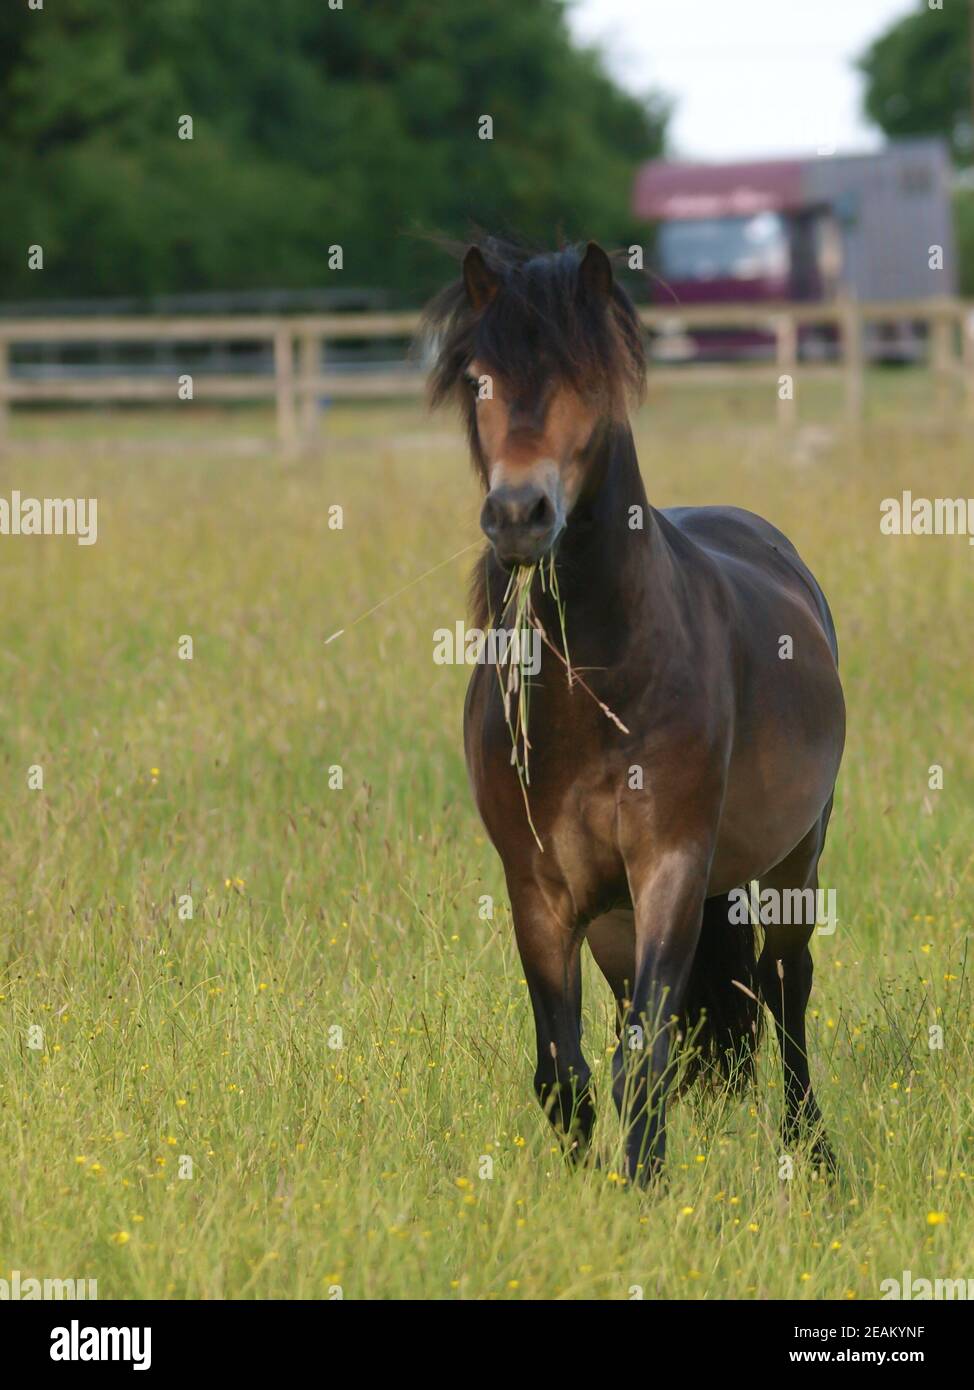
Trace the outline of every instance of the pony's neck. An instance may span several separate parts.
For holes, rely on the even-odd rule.
[[[576,640],[593,641],[607,661],[620,652],[633,631],[644,631],[647,608],[658,585],[653,568],[665,560],[658,519],[647,498],[638,463],[632,433],[628,423],[614,423],[601,430],[587,473],[587,483],[572,512],[559,545],[557,563],[559,587],[569,624],[569,635],[574,629]]]
[[[647,631],[661,620],[666,605],[667,571],[671,561],[658,515],[649,504],[641,477],[629,423],[606,423],[597,431],[586,466],[586,482],[558,544],[556,564],[558,585],[572,662],[603,669],[625,663],[630,641],[644,642]],[[503,598],[510,576],[488,552],[482,593],[486,612],[476,605],[483,617],[496,624],[503,609]],[[561,617],[540,575],[536,576],[531,599],[548,635],[560,646]]]
[[[586,482],[558,544],[556,564],[559,595],[562,602],[572,660],[605,668],[624,661],[629,641],[643,639],[652,618],[659,619],[665,606],[666,572],[671,560],[658,516],[648,501],[640,474],[632,433],[627,422],[606,423],[597,431],[586,464]],[[488,551],[481,592],[485,607],[475,603],[482,625],[498,623],[510,576]],[[560,616],[540,575],[535,578],[532,598],[537,612],[551,638],[560,633]]]
[[[645,555],[640,556],[639,537],[648,540],[653,518],[641,477],[632,433],[628,422],[604,424],[596,436],[586,471],[586,482],[569,520],[558,551],[567,559],[582,559],[597,568],[589,577],[601,576],[610,586],[627,567],[627,561],[637,560],[636,569],[644,567]]]

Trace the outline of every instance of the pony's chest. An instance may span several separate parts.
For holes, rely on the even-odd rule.
[[[492,840],[508,869],[537,855],[536,833],[544,849],[543,868],[563,881],[581,914],[600,912],[606,899],[615,902],[628,893],[618,839],[618,808],[629,759],[605,736],[595,704],[582,694],[555,710],[543,690],[533,694],[529,716],[526,767],[522,740],[517,741],[520,770],[511,762],[512,731],[505,718],[495,686],[475,677],[468,706],[467,758],[478,806]]]
[[[584,776],[574,782],[551,817],[540,831],[545,850],[571,895],[579,917],[591,918],[613,907],[629,903],[629,894],[624,863],[620,848],[617,786],[615,780]]]

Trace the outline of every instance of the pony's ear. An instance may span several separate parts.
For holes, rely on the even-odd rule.
[[[471,246],[466,252],[463,262],[463,280],[469,302],[475,311],[480,311],[490,303],[498,289],[498,281],[496,275],[489,268],[479,247]]]
[[[611,293],[613,282],[613,272],[609,257],[600,245],[593,241],[589,241],[579,266],[578,279],[579,294],[595,301],[607,298]]]

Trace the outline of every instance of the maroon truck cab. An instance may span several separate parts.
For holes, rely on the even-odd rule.
[[[714,166],[657,159],[639,169],[632,194],[635,216],[656,226],[652,299],[660,305],[712,305],[828,301],[841,292],[864,299],[904,299],[951,292],[950,276],[929,274],[926,249],[935,243],[949,248],[952,238],[948,161],[942,141],[904,141],[870,155],[771,160]],[[711,330],[658,338],[655,353],[669,360],[769,355],[772,336],[758,331]],[[834,333],[821,327],[803,326],[798,342],[803,356],[828,356],[834,345]]]

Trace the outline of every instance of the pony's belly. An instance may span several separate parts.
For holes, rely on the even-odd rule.
[[[751,652],[751,672],[743,701],[734,714],[734,737],[718,831],[710,891],[722,893],[760,876],[781,862],[818,821],[833,792],[844,746],[845,712],[841,683],[823,630],[803,614],[792,612],[781,616],[781,631],[794,634],[794,658],[787,660],[770,657],[767,642]]]
[[[723,893],[762,876],[788,856],[821,816],[835,785],[841,749],[803,750],[792,745],[787,758],[777,763],[777,775],[769,780],[767,769],[756,759],[732,770],[722,813],[709,886],[710,894]]]

